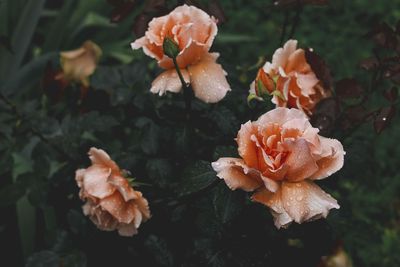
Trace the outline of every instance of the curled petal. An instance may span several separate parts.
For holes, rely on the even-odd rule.
[[[312,154],[310,150],[308,142],[304,138],[300,138],[294,141],[290,140],[285,140],[284,145],[290,153],[287,157],[285,162],[289,167],[289,168],[286,174],[286,179],[290,181],[300,181],[308,178],[316,172],[318,171],[318,167]]]
[[[273,110],[266,113],[259,117],[259,118],[256,122],[259,126],[259,131],[262,131],[267,125],[272,124],[284,125],[285,123],[294,119],[301,119],[308,120],[306,115],[304,113],[297,109],[292,108],[290,109],[282,107],[278,107]]]
[[[251,121],[249,121],[244,124],[242,124],[237,136],[236,140],[238,145],[238,150],[239,154],[243,159],[247,166],[251,168],[257,168],[258,166],[257,147],[255,143],[251,140],[251,136],[256,133],[257,129],[256,128]]]
[[[98,198],[103,198],[108,196],[114,193],[115,189],[112,185],[108,183],[108,179],[111,174],[111,169],[98,166],[99,165],[93,165],[86,169],[84,173],[83,182],[83,188],[86,193],[91,196]]]
[[[300,223],[321,218],[321,217],[325,218],[328,214],[330,209],[339,209],[340,207],[335,199],[325,192],[318,186],[315,183],[308,181],[307,181],[293,183],[289,182],[283,182],[281,189],[281,200],[286,211],[295,222]]]
[[[221,158],[217,161],[212,163],[213,169],[217,172],[217,176],[225,181],[227,185],[231,190],[235,190],[239,188],[243,190],[248,192],[253,191],[261,186],[263,182],[262,181],[260,175],[257,171],[246,168],[242,160],[234,158]]]
[[[297,47],[297,40],[289,40],[284,44],[283,48],[280,48],[276,50],[273,56],[272,61],[272,65],[277,68],[281,66],[285,66],[289,58],[289,56],[295,52]],[[264,69],[268,67],[264,66]],[[267,71],[266,71],[267,73],[269,72]]]
[[[132,199],[137,199],[138,197],[137,192],[133,190],[128,181],[124,178],[120,176],[113,176],[110,180],[109,178],[109,183],[113,185],[119,192],[122,196],[125,201],[128,201]]]
[[[152,86],[150,90],[151,92],[155,94],[159,94],[160,96],[164,95],[167,91],[177,93],[181,91],[182,89],[182,84],[178,75],[175,69],[171,69],[163,72],[152,82]],[[190,80],[188,72],[182,68],[181,72],[184,79],[187,84]]]
[[[100,206],[118,220],[118,222],[129,224],[130,223],[134,220],[136,213],[137,208],[136,210],[135,204],[131,201],[126,203],[120,193],[116,193],[109,196],[100,200]]]
[[[100,165],[104,167],[107,167],[114,171],[118,171],[119,169],[118,165],[116,164],[104,150],[92,147],[89,151],[89,157],[92,162],[92,164],[96,164]]]
[[[315,162],[318,166],[318,171],[313,174],[309,179],[322,179],[327,177],[331,175],[342,168],[344,161],[344,157],[345,153],[342,144],[338,140],[334,139],[327,138],[320,136],[320,142],[322,149],[321,158]]]
[[[224,70],[222,69],[221,65],[216,63],[216,59],[218,58],[218,53],[211,53],[205,55],[201,60],[201,61],[196,64],[188,66],[188,68],[190,75],[191,83],[195,96],[201,100],[207,103],[214,103],[218,102],[225,97],[226,93],[231,90],[231,89],[226,79]]]
[[[273,216],[275,225],[278,229],[282,227],[285,228],[290,225],[293,220],[286,211],[283,206],[281,199],[281,190],[280,190],[275,193],[269,191],[265,189],[262,189],[253,194],[251,198],[253,202],[254,201],[260,203],[269,207]]]
[[[129,223],[131,224],[120,224],[118,228],[118,232],[121,236],[130,237],[138,233],[137,228],[134,223]]]
[[[326,217],[332,208],[339,209],[340,206],[338,205],[336,200],[322,190],[315,184],[313,182],[305,181],[300,182],[283,182],[280,189],[277,192],[273,193],[267,190],[261,190],[252,195],[252,200],[264,204],[270,208],[277,228],[285,228],[293,221],[300,223]]]

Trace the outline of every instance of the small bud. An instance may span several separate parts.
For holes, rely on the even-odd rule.
[[[257,74],[255,86],[255,91],[257,95],[258,96],[264,98],[268,97],[271,91],[275,90],[276,84],[272,78],[266,73],[264,71],[261,67]]]
[[[164,54],[171,58],[176,58],[180,52],[178,44],[171,38],[169,37],[165,37],[163,44],[163,48]]]

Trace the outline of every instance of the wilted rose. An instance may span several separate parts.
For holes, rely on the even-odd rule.
[[[220,101],[231,89],[225,77],[226,74],[220,65],[216,63],[219,53],[209,53],[210,48],[217,33],[217,27],[215,19],[200,9],[193,6],[182,5],[173,10],[170,14],[161,17],[155,18],[149,23],[149,27],[144,36],[138,39],[131,44],[133,49],[143,48],[145,54],[157,60],[160,67],[166,70],[155,79],[152,84],[151,92],[163,95],[166,91],[175,92],[180,92],[182,89],[182,85],[176,72],[172,58],[166,54],[163,48],[164,41],[168,38],[172,40],[177,46],[179,53],[176,58],[177,63],[186,82],[191,83],[195,96],[205,102],[212,103]]]
[[[330,90],[324,88],[323,83],[319,80],[306,59],[305,50],[297,48],[297,40],[288,40],[282,48],[277,49],[274,54],[271,62],[266,62],[264,66],[260,69],[255,80],[251,86],[250,92],[261,96],[260,93],[271,94],[273,103],[278,107],[296,108],[304,111],[307,115],[311,115],[316,104],[322,99],[330,96]]]
[[[293,221],[300,223],[327,216],[330,209],[339,207],[336,200],[319,188],[313,181],[326,178],[343,167],[344,154],[343,147],[338,140],[326,138],[318,135],[318,129],[312,127],[304,113],[296,109],[277,108],[261,116],[255,123],[250,121],[242,125],[237,137],[238,151],[241,158],[222,158],[211,164],[218,175],[233,190],[239,188],[249,192],[256,191],[252,196],[253,201],[259,202],[269,207],[274,217],[275,224],[278,228],[287,226]]]
[[[141,192],[134,190],[130,185],[128,181],[123,175],[119,167],[109,156],[105,151],[93,147],[89,151],[89,156],[93,164],[86,169],[80,169],[76,171],[76,180],[80,190],[79,194],[80,198],[86,202],[83,206],[83,213],[88,216],[99,229],[107,231],[118,230],[119,234],[123,236],[131,236],[137,233],[140,224],[150,218],[150,212],[147,200],[143,197]]]
[[[87,87],[89,86],[89,76],[93,74],[97,66],[98,61],[102,53],[100,47],[92,41],[87,41],[79,48],[74,50],[61,52],[60,55],[60,59],[61,65],[63,72],[62,78],[69,81],[78,82]]]

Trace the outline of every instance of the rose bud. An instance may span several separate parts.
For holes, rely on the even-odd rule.
[[[60,59],[61,65],[63,72],[63,78],[69,81],[74,82],[80,83],[87,88],[89,85],[89,76],[93,74],[97,66],[97,64],[102,52],[98,45],[91,41],[86,41],[80,48],[70,51],[60,52]]]

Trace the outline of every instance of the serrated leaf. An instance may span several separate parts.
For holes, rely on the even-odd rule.
[[[200,160],[185,168],[181,176],[182,182],[180,186],[179,185],[179,190],[181,195],[186,195],[204,189],[216,181],[216,173],[212,168],[210,163],[206,161]]]
[[[59,256],[55,253],[51,251],[46,250],[44,251],[38,252],[29,257],[26,264],[26,267],[59,267],[60,265],[60,260]]]
[[[244,197],[243,192],[236,191],[232,191],[224,184],[220,184],[216,189],[214,194],[213,203],[214,209],[218,219],[223,223],[226,223],[233,219],[235,216],[239,214],[243,207],[244,201],[245,201]]]

